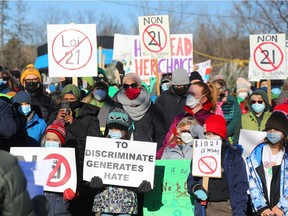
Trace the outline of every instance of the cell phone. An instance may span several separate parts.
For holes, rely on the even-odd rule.
[[[67,101],[62,101],[61,104],[61,109],[65,109],[66,113],[69,114],[69,102]]]

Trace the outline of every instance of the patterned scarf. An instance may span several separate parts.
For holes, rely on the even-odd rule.
[[[150,97],[147,91],[143,89],[142,88],[138,97],[132,100],[131,100],[128,98],[123,90],[118,93],[117,98],[118,102],[122,104],[124,109],[134,121],[139,121],[145,114],[149,108],[151,103]]]

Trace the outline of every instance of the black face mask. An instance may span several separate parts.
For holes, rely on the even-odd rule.
[[[69,103],[69,109],[70,107],[72,111],[73,111],[78,108],[79,108],[80,103],[77,99],[76,101],[70,102]]]
[[[181,96],[188,92],[189,86],[187,85],[188,86],[184,85],[186,86],[179,87],[181,88],[173,86],[175,94],[178,94],[176,95]]]
[[[40,86],[40,83],[38,82],[25,82],[25,88],[29,93],[33,93],[37,92]]]

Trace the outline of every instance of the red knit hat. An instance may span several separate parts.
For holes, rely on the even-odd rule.
[[[60,120],[56,119],[53,123],[46,128],[45,134],[49,132],[54,133],[58,136],[60,140],[62,145],[65,143],[66,132],[65,127],[65,122],[62,120]]]
[[[227,139],[227,133],[226,120],[220,115],[214,114],[210,116],[209,116],[204,123],[204,133],[211,132],[220,136],[221,136],[222,139]]]
[[[278,111],[279,111],[283,112],[286,116],[287,118],[288,116],[288,103],[282,103],[277,105],[276,105],[273,110],[273,112]]]

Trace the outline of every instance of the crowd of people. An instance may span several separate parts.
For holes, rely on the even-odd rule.
[[[137,188],[108,185],[104,184],[100,176],[95,176],[88,182],[83,180],[83,171],[84,155],[87,136],[101,137],[157,143],[156,160],[191,159],[191,171],[187,179],[187,191],[195,198],[194,207],[194,215],[235,215],[240,216],[244,215],[279,216],[288,215],[288,149],[287,145],[288,125],[288,84],[281,81],[271,87],[271,92],[267,92],[267,82],[262,79],[258,88],[243,77],[239,77],[233,89],[229,89],[224,76],[217,76],[206,83],[197,71],[189,72],[180,68],[171,73],[163,74],[160,83],[161,92],[156,99],[136,73],[122,73],[120,86],[111,85],[103,69],[99,70],[98,76],[93,78],[93,83],[84,87],[83,80],[79,79],[78,85],[73,84],[71,78],[66,78],[55,87],[48,88],[44,86],[40,72],[30,63],[20,72],[12,72],[2,68],[0,72],[0,152],[1,156],[0,171],[0,215],[47,215],[52,216],[65,215],[88,216],[93,215],[114,216],[142,215],[144,194],[151,191],[151,183],[145,179]],[[45,192],[45,203],[38,197],[30,199],[25,185],[26,180],[15,158],[8,153],[11,147],[74,147],[76,154],[77,186],[76,192],[69,188],[62,192]],[[203,177],[192,176],[193,150],[193,139],[222,140],[221,159],[221,178],[210,178],[208,188],[203,187]],[[248,158],[243,158],[239,140],[241,129],[267,132],[266,138],[253,150]]]

